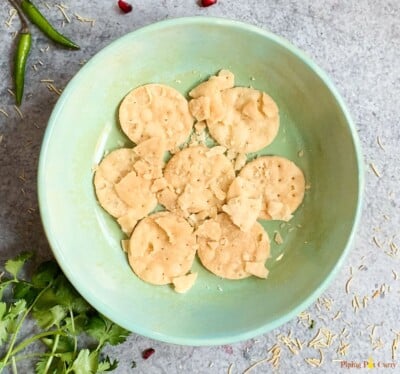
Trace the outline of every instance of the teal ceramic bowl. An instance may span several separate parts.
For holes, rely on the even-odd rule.
[[[56,258],[66,275],[79,292],[101,313],[133,332],[165,342],[189,345],[216,345],[247,339],[266,332],[292,319],[320,295],[336,274],[350,248],[359,216],[363,178],[361,157],[355,129],[345,105],[327,75],[303,53],[283,39],[256,27],[228,20],[197,17],[163,21],[133,32],[115,41],[92,58],[70,82],[60,98],[51,116],[45,136],[40,157],[38,184],[41,215],[47,236]],[[267,221],[262,223],[271,237],[279,230],[284,242],[279,245],[272,241],[272,255],[267,264],[270,271],[268,280],[252,278],[236,281],[220,279],[207,271],[196,261],[193,269],[199,273],[197,282],[187,294],[177,294],[168,286],[152,286],[141,281],[132,272],[120,245],[122,235],[116,223],[97,203],[93,186],[93,169],[106,151],[131,144],[118,127],[117,110],[122,98],[133,88],[144,83],[157,82],[171,85],[183,93],[222,68],[228,68],[236,74],[236,85],[251,86],[269,93],[280,107],[281,125],[278,136],[272,144],[259,153],[285,156],[303,168],[309,188],[303,203],[289,223]]]

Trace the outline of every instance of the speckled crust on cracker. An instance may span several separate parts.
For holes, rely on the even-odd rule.
[[[305,188],[305,181],[303,173],[298,166],[291,161],[285,158],[277,156],[264,156],[256,159],[248,163],[241,171],[238,177],[234,180],[229,188],[227,197],[228,201],[233,198],[240,196],[245,196],[251,198],[262,198],[261,208],[259,218],[270,220],[282,220],[287,221],[292,218],[292,213],[296,210],[303,200]]]
[[[146,282],[157,285],[161,285],[172,283],[174,278],[184,276],[191,269],[197,248],[196,239],[192,228],[184,218],[169,212],[160,212],[149,216],[140,221],[135,228],[129,241],[128,256],[129,264],[137,276]]]
[[[202,146],[196,146],[184,149],[173,156],[167,164],[164,171],[164,177],[168,184],[166,188],[158,192],[157,196],[160,203],[168,209],[186,217],[192,214],[201,214],[204,218],[208,216],[214,216],[221,207],[225,201],[227,190],[235,176],[232,164],[223,153],[226,148],[220,147],[209,148]]]
[[[260,224],[257,221],[249,232],[243,232],[235,225],[231,221],[228,215],[224,213],[219,213],[215,219],[210,219],[204,222],[196,231],[198,244],[199,244],[198,255],[204,267],[218,276],[229,279],[240,279],[248,277],[252,274],[246,271],[246,266],[249,263],[265,263],[270,254],[270,248],[269,237]]]
[[[257,152],[271,143],[277,135],[279,127],[279,114],[277,105],[270,96],[263,92],[253,89],[242,87],[236,87],[222,91],[221,96],[221,104],[225,114],[219,118],[215,118],[211,115],[206,120],[210,133],[215,140],[220,144],[239,153]]]
[[[160,137],[165,139],[165,150],[172,150],[181,144],[187,139],[191,132],[194,120],[190,113],[187,100],[176,90],[169,86],[158,84],[148,84],[139,87],[131,91],[123,100],[119,109],[119,118],[121,127],[125,134],[135,143],[139,143],[151,137]]]

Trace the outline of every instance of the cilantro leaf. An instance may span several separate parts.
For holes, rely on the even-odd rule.
[[[7,341],[8,335],[8,331],[7,333],[8,327],[8,321],[6,320],[0,320],[0,346],[1,346]]]
[[[108,355],[106,357],[103,361],[99,362],[97,373],[107,372],[108,371],[112,371],[116,369],[118,365],[118,360],[114,360],[112,362]]]
[[[73,324],[71,317],[68,317],[64,319],[65,324],[64,327],[70,334],[75,335],[76,335],[85,331],[88,320],[86,313],[81,313],[73,316]]]
[[[7,304],[4,302],[0,302],[0,320],[2,319],[5,314],[7,310]]]
[[[14,285],[14,298],[19,299],[23,299],[26,301],[27,305],[29,305],[34,301],[37,296],[39,292],[38,289],[34,288],[30,283],[20,281]]]
[[[98,367],[98,352],[94,351],[90,353],[89,349],[84,349],[80,351],[71,368],[75,374],[96,374]]]
[[[98,315],[90,318],[86,331],[89,335],[93,337],[99,341],[99,345],[102,346],[107,343],[111,345],[116,345],[124,342],[129,334],[129,331],[125,329],[114,323],[103,315]]]
[[[73,287],[62,273],[54,280],[54,287],[52,287],[52,293],[53,302],[60,305],[64,306],[68,309],[72,309],[74,312],[79,313],[89,311],[91,307],[80,295]]]
[[[35,287],[42,288],[46,287],[48,284],[52,283],[57,276],[57,275],[61,273],[61,271],[57,264],[53,261],[47,261],[40,264],[35,273],[32,277],[32,283]]]
[[[55,353],[65,353],[72,352],[74,349],[74,341],[72,337],[66,336],[59,336]],[[55,339],[54,337],[48,338],[50,337],[46,337],[41,339],[41,340],[48,348],[52,349]]]
[[[49,357],[45,356],[44,356],[36,363],[35,368],[35,374],[65,374],[67,373],[64,362],[58,357],[53,356],[50,366],[47,370],[46,368]]]
[[[13,259],[6,261],[5,266],[5,270],[9,273],[15,278],[16,280],[19,273],[26,262],[26,261],[32,257],[32,253],[28,252],[23,252]]]
[[[14,319],[15,318],[20,314],[26,310],[26,301],[22,299],[21,299],[11,304],[7,313],[7,317],[10,318]]]
[[[40,327],[46,330],[53,326],[59,326],[61,321],[65,318],[66,314],[65,308],[59,305],[56,305],[51,308],[47,310],[34,310],[33,315],[37,322]]]

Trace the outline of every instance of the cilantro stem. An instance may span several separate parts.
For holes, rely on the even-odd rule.
[[[74,352],[74,357],[75,357],[77,350],[77,339],[75,327],[74,318],[73,312],[71,307],[69,307],[69,312],[71,320],[71,324],[72,330],[74,337],[74,349],[73,354]]]
[[[14,349],[11,353],[11,355],[14,355],[19,352],[32,343],[36,341],[45,337],[54,335],[59,336],[66,336],[68,335],[63,332],[63,330],[50,330],[52,331],[48,331],[37,334],[28,339],[26,339],[14,348]]]
[[[26,310],[20,319],[15,329],[15,331],[13,335],[12,336],[9,347],[6,354],[4,358],[4,360],[2,360],[4,366],[6,366],[14,347],[14,345],[20,329],[23,323],[35,304],[44,293],[45,292],[52,286],[52,283],[49,283],[36,297],[32,303]]]
[[[16,362],[15,357],[12,357],[11,360],[12,370],[13,374],[17,374],[18,371],[17,370]]]
[[[52,349],[51,354],[48,359],[46,363],[45,369],[44,370],[44,374],[48,374],[47,373],[53,360],[54,355],[57,348],[60,336],[60,334],[57,334],[54,341]]]
[[[37,357],[47,357],[51,356],[51,354],[49,353],[42,353],[39,352],[35,353],[27,354],[23,355],[13,356],[10,361],[7,365],[10,365],[12,362],[13,360],[16,363],[23,360],[32,358]],[[59,357],[62,355],[57,353],[52,355],[55,356],[53,357]]]

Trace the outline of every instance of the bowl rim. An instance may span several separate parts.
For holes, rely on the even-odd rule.
[[[326,289],[341,268],[352,246],[361,215],[364,185],[364,170],[362,152],[355,125],[344,101],[328,75],[304,52],[292,44],[286,39],[256,26],[241,21],[231,20],[226,18],[197,16],[168,19],[156,22],[140,28],[117,38],[90,58],[86,64],[79,70],[67,85],[52,111],[43,139],[39,157],[37,187],[40,215],[43,227],[51,249],[62,271],[77,290],[90,304],[107,317],[114,321],[113,317],[103,305],[98,305],[88,288],[81,284],[75,284],[73,272],[61,261],[58,242],[55,238],[46,222],[50,221],[49,208],[46,202],[46,187],[45,174],[46,158],[53,130],[56,125],[58,116],[70,94],[78,83],[80,73],[85,71],[111,49],[133,36],[138,36],[144,33],[151,32],[174,26],[189,26],[195,23],[202,25],[214,25],[239,29],[248,32],[254,33],[271,40],[281,46],[303,62],[318,76],[331,93],[343,114],[346,120],[352,138],[358,171],[358,180],[357,203],[351,230],[344,248],[334,266],[324,280],[311,294],[295,307],[271,322],[239,334],[209,337],[193,337],[171,336],[152,331],[142,327],[138,324],[134,324],[134,331],[131,324],[126,321],[115,322],[137,334],[167,343],[195,346],[208,346],[232,343],[246,340],[261,335],[274,329],[293,319],[297,315],[309,307]]]

